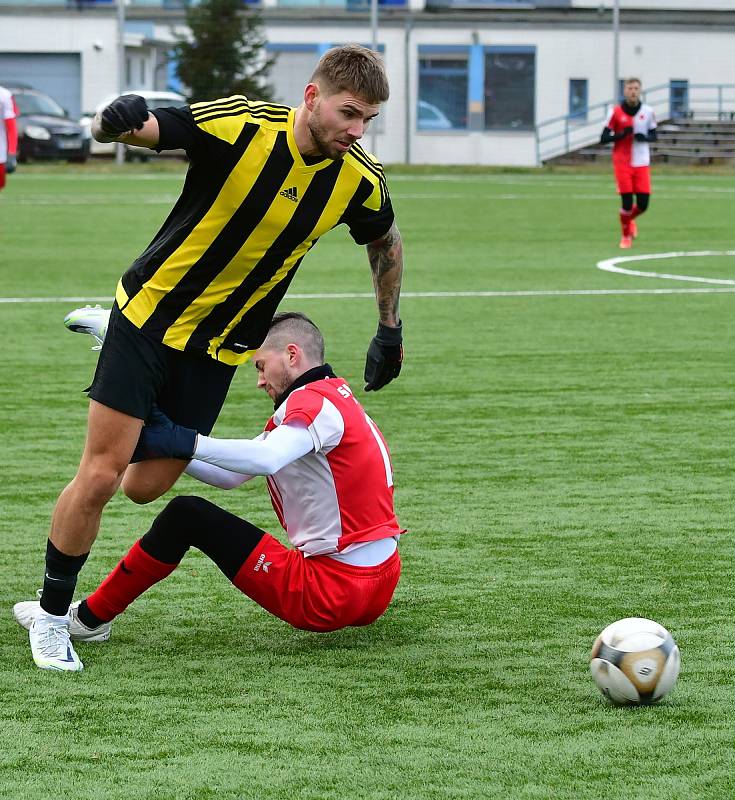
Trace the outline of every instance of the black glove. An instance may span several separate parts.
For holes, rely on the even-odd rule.
[[[618,140],[622,140],[628,136],[633,134],[633,127],[631,126],[627,126],[629,127],[624,128],[621,133],[617,136]]]
[[[109,136],[117,136],[132,131],[141,129],[149,117],[148,107],[144,98],[138,95],[123,95],[116,99],[102,110],[100,120],[102,131]]]
[[[5,166],[5,170],[8,175],[16,171],[17,163],[16,155],[8,154]]]
[[[364,376],[366,383],[364,390],[368,391],[379,390],[400,374],[403,356],[402,337],[402,325],[399,321],[398,327],[394,328],[379,323],[376,336],[372,339],[367,354]]]
[[[162,458],[168,458],[188,460],[192,458],[196,445],[197,431],[175,424],[155,406],[143,428],[131,459],[131,464],[144,460]]]
[[[635,141],[642,142],[647,142],[648,140],[648,136],[644,133],[635,133],[634,136]]]

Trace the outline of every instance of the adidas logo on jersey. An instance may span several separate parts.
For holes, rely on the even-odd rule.
[[[290,200],[294,202],[298,202],[298,195],[296,187],[291,187],[280,192],[280,195],[285,197]]]

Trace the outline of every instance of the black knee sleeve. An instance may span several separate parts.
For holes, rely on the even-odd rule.
[[[631,211],[633,207],[633,193],[620,193],[622,209],[626,211]]]
[[[636,204],[640,214],[646,211],[649,205],[650,198],[650,194],[642,194],[638,193],[636,197]]]
[[[189,547],[196,547],[215,562],[220,569],[231,581],[264,534],[261,529],[202,498],[191,496],[180,496],[173,499],[156,518],[149,532],[142,537],[140,544],[143,550],[157,560],[171,564],[180,562]]]

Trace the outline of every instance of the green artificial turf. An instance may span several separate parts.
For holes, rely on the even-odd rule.
[[[55,499],[74,472],[85,436],[86,387],[96,362],[90,339],[64,331],[62,317],[80,302],[53,299],[111,297],[118,276],[149,241],[178,195],[181,166],[107,168],[20,168],[0,197],[0,298],[50,298],[47,302],[0,303],[2,455],[0,578],[0,799],[142,800],[540,798],[725,798],[735,796],[733,610],[734,293],[597,294],[599,290],[706,289],[707,284],[610,274],[594,267],[602,259],[633,254],[732,249],[735,176],[657,171],[650,211],[640,220],[641,235],[630,254],[618,250],[617,201],[608,172],[397,172],[388,178],[405,244],[405,366],[398,381],[376,394],[362,393],[361,371],[377,313],[370,297],[293,298],[299,294],[370,293],[368,260],[343,229],[329,234],[307,257],[283,307],[308,312],[325,332],[329,360],[351,385],[392,446],[399,520],[411,531],[401,542],[404,573],[391,609],[374,626],[321,635],[292,630],[234,590],[205,557],[192,552],[170,578],[147,593],[115,622],[110,642],[78,646],[86,670],[77,676],[38,671],[9,608],[40,586],[47,526]],[[682,648],[682,673],[674,691],[657,707],[618,709],[605,702],[588,675],[589,650],[600,629],[617,618],[650,616],[669,628]],[[100,536],[80,577],[79,595],[92,591],[167,501],[140,507],[117,495],[104,513]],[[215,434],[255,436],[272,409],[249,364],[239,371]],[[261,481],[226,494],[183,478],[171,493],[199,493],[275,532],[278,527]],[[633,263],[633,269],[735,280],[735,257],[705,256]],[[410,296],[429,292],[526,292],[486,296]]]

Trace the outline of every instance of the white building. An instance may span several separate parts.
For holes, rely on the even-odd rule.
[[[615,89],[612,0],[414,0],[385,0],[380,6],[378,40],[389,74],[392,95],[368,144],[384,162],[531,165],[540,158],[596,138]],[[735,112],[735,0],[620,0],[619,75],[640,77],[661,120],[684,110],[713,114]],[[0,80],[21,80],[53,94],[73,115],[89,110],[118,87],[117,18],[113,4],[86,1],[72,8],[56,5],[63,0],[9,6],[0,0]],[[370,15],[362,0],[298,0],[263,0],[262,13],[269,46],[279,56],[271,77],[276,100],[297,105],[306,77],[322,52],[336,43],[371,42]],[[185,32],[183,9],[167,5],[178,0],[145,0],[126,7],[124,82],[127,88],[165,88],[175,81],[175,70],[166,57],[175,31]]]

